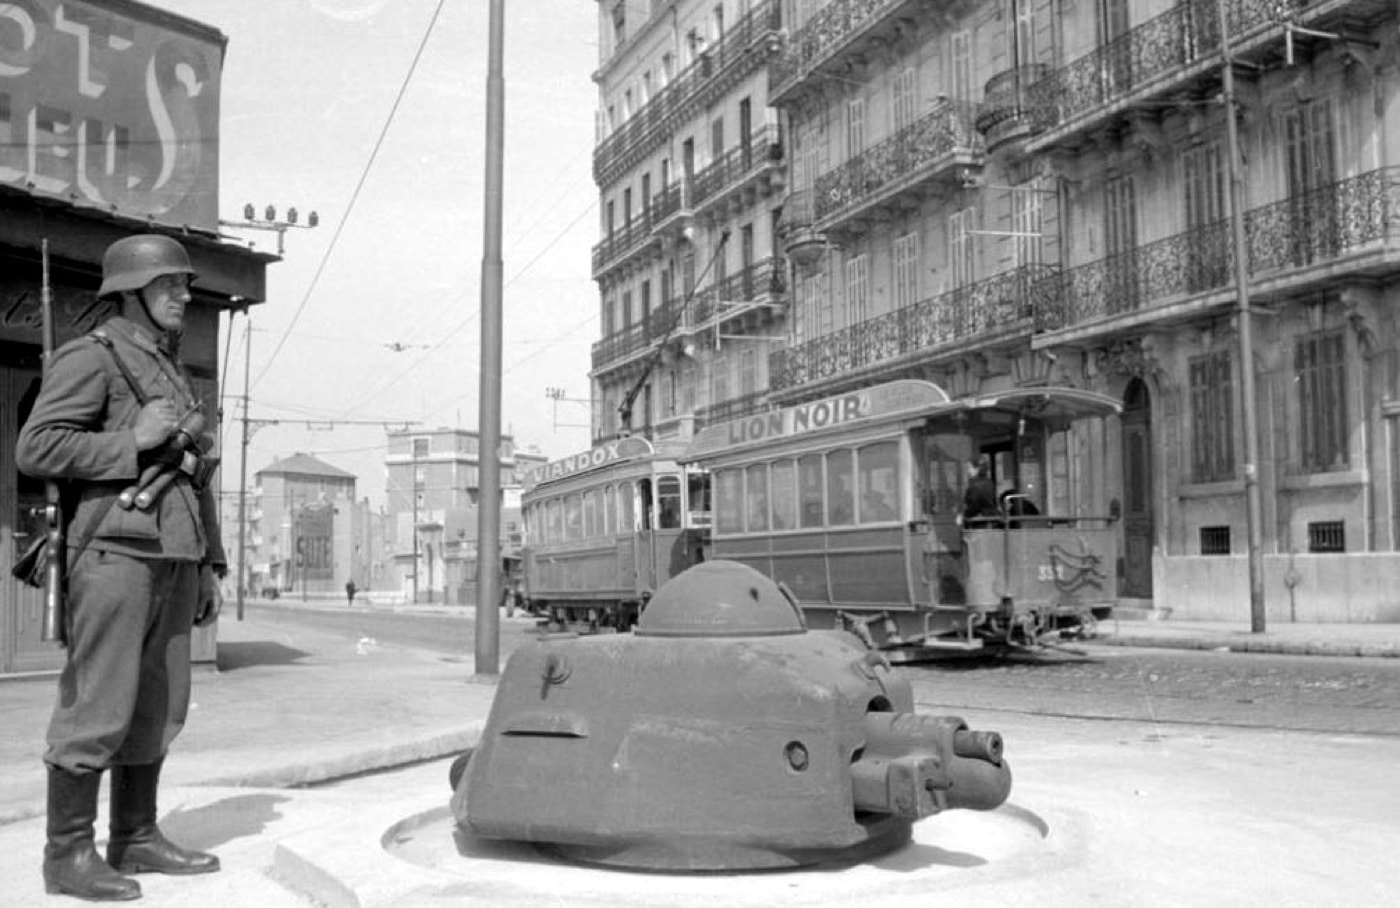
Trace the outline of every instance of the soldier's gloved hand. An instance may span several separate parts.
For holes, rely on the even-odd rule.
[[[178,416],[173,402],[162,397],[147,402],[138,413],[133,430],[138,450],[143,451],[153,449],[163,445],[174,432],[178,424]]]
[[[222,608],[223,598],[219,583],[213,565],[205,564],[199,568],[199,590],[194,623],[195,627],[205,627],[216,620]]]

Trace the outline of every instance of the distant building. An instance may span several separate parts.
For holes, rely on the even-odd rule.
[[[394,581],[410,600],[468,604],[475,602],[477,531],[480,497],[480,436],[476,431],[453,428],[388,432],[388,453],[385,460],[387,521],[390,525]],[[522,475],[547,462],[544,454],[517,450],[512,436],[504,435],[500,446],[501,514],[501,550],[504,555],[518,549],[521,541],[520,494]]]
[[[321,593],[340,591],[352,576],[363,589],[371,587],[365,555],[369,551],[368,506],[356,502],[356,476],[306,453],[298,453],[275,462],[256,473],[247,522],[247,571],[250,591]],[[236,551],[229,551],[229,558],[236,558]]]

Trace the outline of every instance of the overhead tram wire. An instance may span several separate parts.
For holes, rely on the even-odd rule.
[[[363,168],[346,208],[339,219],[334,232],[314,275],[289,323],[252,384],[259,382],[276,360],[315,290],[324,272],[360,196],[413,76],[419,64],[446,1],[438,0],[433,13],[374,145],[370,155]]]
[[[416,370],[444,344],[470,325],[480,314],[477,306],[462,321],[436,342],[431,347],[382,386],[359,400],[355,405],[346,408],[343,412],[351,412],[368,403],[392,388],[401,380]],[[521,277],[560,241],[585,217],[596,209],[597,203],[596,198],[568,224],[542,249],[508,280],[504,283],[503,288],[508,287]],[[547,344],[540,352],[550,349]]]

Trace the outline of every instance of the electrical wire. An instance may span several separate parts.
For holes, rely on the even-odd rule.
[[[334,232],[308,287],[290,321],[269,357],[253,382],[255,386],[273,365],[306,307],[324,272],[361,194],[414,74],[420,62],[446,0],[438,0],[433,13],[370,154],[344,212],[339,219]]]

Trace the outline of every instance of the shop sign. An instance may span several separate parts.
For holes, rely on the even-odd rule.
[[[0,3],[0,184],[39,195],[169,224],[217,229],[218,119],[224,39],[217,31],[151,8],[116,0],[12,0]]]

